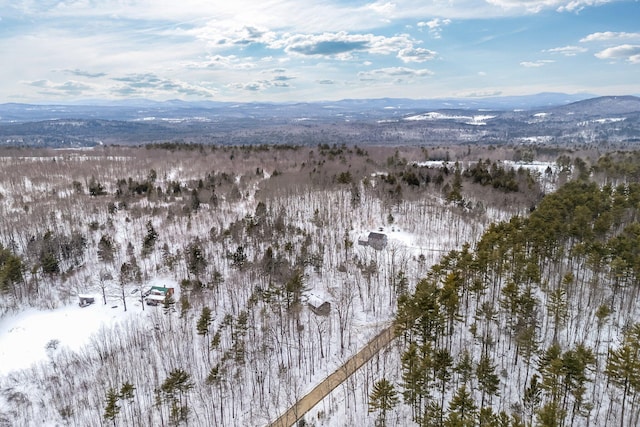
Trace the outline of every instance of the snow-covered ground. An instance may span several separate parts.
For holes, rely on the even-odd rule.
[[[77,304],[63,306],[52,310],[44,310],[28,309],[0,318],[0,376],[4,375],[16,370],[29,368],[36,363],[47,359],[51,352],[65,347],[76,352],[89,343],[91,338],[102,329],[111,329],[117,324],[129,320],[142,319],[147,321],[154,310],[162,310],[161,306],[145,306],[143,311],[137,288],[126,288],[127,312],[123,308],[122,300],[112,295],[107,297],[107,305],[103,304],[103,299],[99,292],[89,294],[95,297],[95,303],[82,308]],[[174,280],[165,278],[155,278],[144,286],[161,286],[178,288]]]
[[[141,311],[140,307],[132,307],[126,313],[117,303],[104,306],[100,300],[94,304],[83,308],[76,305],[71,305],[52,310],[42,310],[28,309],[13,315],[3,317],[0,321],[0,376],[18,369],[25,369],[37,362],[47,359],[47,345],[52,351],[63,346],[76,351],[88,342],[91,336],[102,327],[109,328],[128,316],[140,316]]]

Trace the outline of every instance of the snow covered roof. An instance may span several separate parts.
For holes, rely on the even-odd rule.
[[[307,298],[307,303],[312,306],[317,308],[318,307],[324,303],[329,301],[328,300],[323,294],[322,294],[318,292],[310,292],[306,294]]]

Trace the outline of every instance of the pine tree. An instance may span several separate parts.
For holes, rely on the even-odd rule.
[[[117,391],[113,388],[108,388],[106,395],[106,404],[104,413],[103,418],[108,421],[112,422],[114,427],[116,424],[116,418],[120,411],[120,406],[118,406],[119,395]]]
[[[523,405],[525,409],[529,414],[529,424],[532,424],[535,411],[539,407],[542,400],[542,389],[540,384],[538,375],[534,374],[531,379],[529,387],[525,388],[523,396]]]
[[[105,262],[112,262],[114,259],[115,245],[112,238],[107,235],[102,235],[102,236],[98,244],[97,254],[100,261]]]
[[[538,411],[538,427],[560,427],[563,423],[565,417],[565,413],[560,407],[558,403],[554,401],[549,401],[541,407]]]
[[[411,342],[401,358],[404,402],[411,406],[414,421],[419,422],[422,401],[428,397],[427,385],[429,381],[428,376],[428,362],[424,359],[430,357],[430,351],[422,357],[415,342]]]
[[[178,368],[171,371],[161,386],[159,392],[160,392],[161,402],[164,401],[168,407],[171,419],[175,425],[187,420],[189,411],[187,395],[189,391],[193,389],[195,385],[191,380],[190,374],[183,370]]]
[[[609,349],[609,356],[606,368],[606,373],[610,382],[622,391],[622,395],[620,423],[621,427],[624,426],[627,397],[632,394],[635,397],[640,390],[640,323],[636,323],[625,333],[623,342],[619,348],[615,349]]]
[[[498,414],[494,413],[493,409],[489,406],[490,407],[484,407],[480,409],[478,415],[478,419],[479,427],[500,427],[500,419]],[[507,422],[508,424],[508,417]]]
[[[576,348],[568,351],[563,354],[563,365],[564,379],[563,377],[564,386],[563,409],[567,409],[567,398],[569,393],[573,398],[573,408],[571,420],[572,425],[575,417],[582,409],[585,390],[585,383],[590,380],[587,376],[587,370],[590,370],[593,365],[595,365],[596,359],[592,351],[580,343]]]
[[[457,374],[459,374],[461,381],[465,384],[469,384],[473,376],[473,362],[472,357],[468,349],[464,349],[460,355],[459,361],[454,369]]]
[[[560,397],[562,382],[563,369],[562,352],[560,346],[557,344],[552,344],[540,358],[538,362],[539,371],[542,375],[542,388],[547,392],[550,397],[551,402],[553,402],[557,408]]]
[[[463,384],[457,391],[451,400],[449,407],[449,414],[444,425],[449,426],[471,427],[475,425],[477,407],[470,392],[466,389],[466,384]]]
[[[156,241],[158,237],[158,234],[154,228],[150,219],[146,224],[147,233],[144,238],[142,246],[142,256],[144,257],[150,254],[153,250],[155,246]]]
[[[209,328],[212,321],[212,312],[208,306],[203,307],[201,315],[199,319],[196,324],[197,334],[203,336],[205,339],[205,343],[207,343],[207,359],[210,363],[210,351],[211,347],[208,345],[207,340],[209,332]]]
[[[552,317],[554,326],[552,342],[556,342],[559,328],[563,326],[568,315],[567,295],[566,291],[563,287],[559,287],[552,291],[549,296],[547,308],[550,316]]]
[[[444,406],[446,387],[450,380],[452,375],[451,368],[453,365],[453,360],[447,349],[439,349],[435,351],[433,358],[433,363],[434,377],[440,381],[440,385],[441,401],[440,405],[443,412],[444,412]]]
[[[22,282],[23,278],[22,274],[23,266],[21,259],[13,254],[10,250],[6,249],[0,244],[0,293],[7,292],[11,289],[14,284]]]
[[[485,407],[485,397],[488,393],[490,397],[497,394],[500,381],[495,372],[496,365],[492,365],[489,356],[482,356],[476,368],[476,375],[478,382],[478,387],[481,391],[481,408]]]
[[[188,247],[186,251],[187,264],[187,268],[190,274],[194,276],[198,277],[205,271],[207,264],[204,251],[200,242],[197,237]]]
[[[369,396],[369,412],[378,412],[378,425],[384,427],[386,424],[386,414],[395,407],[398,402],[397,392],[392,384],[386,379],[384,378],[374,383],[372,391]]]
[[[129,406],[130,406],[134,398],[135,386],[129,382],[125,382],[122,386],[119,393],[119,399],[123,402],[127,402]],[[133,412],[131,415],[131,424],[135,424],[134,421]],[[124,412],[126,417],[126,409]]]
[[[439,296],[441,305],[446,315],[447,322],[447,326],[446,336],[452,337],[454,330],[454,321],[456,320],[460,302],[459,299],[459,290],[461,286],[461,280],[459,274],[456,272],[450,272],[445,278]],[[452,344],[450,340],[448,344]]]
[[[205,336],[209,333],[209,327],[212,321],[212,313],[210,307],[203,307],[201,315],[198,321],[196,326],[198,335]]]

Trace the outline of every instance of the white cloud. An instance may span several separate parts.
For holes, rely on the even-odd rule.
[[[388,55],[413,47],[413,42],[408,35],[398,35],[390,37],[378,36],[371,34],[350,34],[346,32],[337,32],[339,33],[305,34],[286,35],[280,39],[273,42],[268,47],[282,49],[287,53],[305,56],[323,56],[341,59],[350,58],[349,54],[357,52],[366,52],[371,54]],[[427,50],[417,52],[417,54],[424,56]]]
[[[565,11],[570,12],[578,12],[582,10],[586,7],[596,6],[604,4],[609,3],[614,0],[575,0],[567,2],[565,1],[558,2],[561,3],[556,9],[561,12]]]
[[[520,62],[520,65],[527,68],[536,68],[541,67],[554,62],[556,62],[552,60],[539,60],[535,61],[526,61]]]
[[[277,79],[270,80],[266,79],[262,80],[257,80],[245,83],[232,83],[225,86],[228,88],[238,90],[253,92],[262,92],[272,88],[288,88],[292,86],[286,81],[279,80]]]
[[[77,69],[73,69],[75,70],[64,70],[65,73],[71,74],[79,77],[92,78],[98,78],[106,76],[107,74],[103,72],[91,72],[83,70]]]
[[[562,46],[564,47],[559,47],[545,50],[542,52],[553,53],[558,53],[567,56],[576,56],[577,54],[587,52],[587,49],[583,47],[577,46]]]
[[[81,95],[86,91],[93,89],[93,87],[84,83],[72,80],[61,83],[55,83],[46,79],[40,79],[42,80],[30,81],[23,81],[23,83],[40,89],[40,92],[52,94],[56,93],[62,96],[77,96]]]
[[[449,25],[452,20],[448,19],[435,18],[429,21],[422,21],[417,24],[419,28],[425,28],[425,27],[429,29],[429,33],[432,37],[437,39],[441,38],[442,27]]]
[[[366,8],[370,9],[379,14],[385,17],[391,17],[394,12],[395,12],[397,8],[395,3],[389,2],[380,1],[366,5]]]
[[[598,32],[590,34],[580,40],[580,42],[604,42],[611,41],[634,40],[640,40],[640,32],[631,33],[629,32],[614,32],[608,31],[606,32]]]
[[[480,91],[467,93],[461,96],[476,98],[496,97],[502,95],[502,91],[498,90],[488,90],[486,91]]]
[[[241,58],[235,55],[229,55],[225,56],[221,55],[211,55],[200,61],[189,61],[184,63],[184,67],[191,69],[217,69],[240,70],[248,70],[255,69],[258,65],[249,58]]]
[[[177,36],[192,36],[199,40],[207,42],[210,48],[219,49],[227,49],[248,46],[252,44],[268,44],[272,42],[276,39],[276,34],[263,27],[253,26],[234,26],[234,22],[222,22],[218,20],[212,20],[205,24],[194,28],[184,30],[178,29],[171,32]]]
[[[632,63],[640,63],[640,45],[634,45],[626,44],[605,49],[595,54],[596,57],[600,59],[611,60],[619,60],[617,59],[625,60]]]
[[[384,68],[367,71],[359,72],[357,77],[362,81],[392,81],[396,83],[402,83],[414,80],[414,79],[433,75],[433,72],[427,69],[415,69],[403,67],[390,67],[388,68]]]
[[[437,54],[436,52],[423,48],[412,48],[408,48],[402,49],[398,52],[397,57],[406,63],[413,62],[417,62],[419,63],[431,60],[435,58]]]
[[[153,73],[137,73],[119,77],[114,77],[110,79],[119,83],[110,88],[110,92],[119,96],[138,97],[165,97],[172,94],[183,95],[189,97],[213,97],[217,92],[215,89],[209,88],[201,84],[188,83],[177,79],[167,78],[161,77]]]
[[[577,12],[587,7],[596,6],[608,3],[613,0],[572,0],[568,1],[564,0],[487,0],[487,2],[506,10],[519,11],[529,13],[538,13],[544,10],[556,10],[559,12]]]

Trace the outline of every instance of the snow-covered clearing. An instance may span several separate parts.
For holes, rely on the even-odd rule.
[[[55,350],[65,348],[72,351],[79,351],[102,329],[110,329],[125,322],[148,324],[155,310],[162,310],[161,306],[145,306],[143,311],[138,287],[130,287],[126,290],[127,312],[123,310],[122,300],[111,293],[105,306],[100,292],[89,294],[96,298],[94,303],[83,308],[76,304],[63,306],[49,310],[38,310],[32,308],[0,318],[0,376],[16,370],[29,368],[35,363],[47,360]],[[146,284],[150,286],[178,287],[173,279],[157,277]]]

